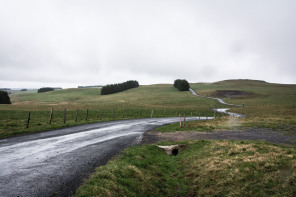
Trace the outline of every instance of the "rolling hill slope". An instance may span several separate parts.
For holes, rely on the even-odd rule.
[[[0,135],[7,136],[22,133],[28,133],[94,122],[116,119],[137,118],[149,117],[153,109],[155,116],[175,116],[179,114],[190,114],[213,115],[211,108],[229,107],[217,103],[217,101],[210,99],[192,96],[190,92],[181,92],[174,88],[172,84],[160,84],[158,85],[147,85],[114,94],[101,96],[99,88],[71,89],[57,90],[52,92],[40,93],[28,93],[11,95],[12,105],[0,105]],[[241,126],[246,127],[265,127],[285,130],[288,132],[296,132],[296,85],[273,84],[261,81],[247,80],[229,80],[213,83],[191,83],[191,88],[200,94],[207,96],[222,96],[224,101],[228,103],[241,104],[245,104],[246,107],[232,107],[232,111],[247,115],[247,118],[241,119]],[[49,112],[52,107],[54,110],[54,119],[51,125],[48,124]],[[31,111],[31,119],[30,128],[25,129],[28,115],[28,111]],[[65,107],[67,111],[67,122],[63,124],[64,111]],[[218,123],[214,121],[212,125],[214,127]],[[74,121],[76,116],[78,116],[78,122]],[[239,91],[239,95],[234,95]]]

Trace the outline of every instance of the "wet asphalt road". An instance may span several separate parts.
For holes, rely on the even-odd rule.
[[[159,118],[132,120],[126,120],[92,124],[62,129],[40,133],[0,140],[0,197],[13,196],[13,197],[20,196],[67,196],[74,193],[76,188],[80,185],[83,179],[88,177],[91,172],[99,165],[104,165],[112,157],[128,146],[134,145],[140,142],[144,132],[169,123],[178,122],[180,118]],[[187,120],[197,120],[197,118],[187,118]]]

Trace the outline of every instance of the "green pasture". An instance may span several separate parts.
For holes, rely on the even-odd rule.
[[[26,93],[11,95],[12,105],[0,105],[0,138],[26,133],[30,133],[96,122],[124,119],[137,118],[146,118],[150,117],[153,109],[153,117],[163,117],[183,115],[186,113],[187,116],[201,114],[201,116],[213,116],[212,108],[223,108],[228,107],[217,102],[216,100],[193,96],[189,91],[181,92],[174,88],[172,84],[162,84],[158,85],[147,85],[132,89],[122,92],[104,96],[100,95],[100,88],[70,89],[59,90],[43,93]],[[283,130],[289,133],[294,133],[296,129],[296,86],[292,85],[274,84],[261,81],[243,80],[229,80],[225,81],[212,83],[191,83],[191,88],[195,90],[196,92],[205,96],[216,96],[217,90],[238,90],[250,93],[245,96],[222,98],[227,102],[237,104],[245,104],[245,108],[239,107],[231,107],[231,111],[246,114],[247,118],[241,118],[239,127],[236,126],[235,129],[246,127],[266,127],[274,129]],[[229,121],[227,117],[219,118],[205,123],[191,122],[181,129],[185,130],[206,131],[224,129],[233,129],[227,125]],[[48,124],[49,120],[49,114],[52,107],[54,111],[54,118],[51,125]],[[25,128],[29,110],[31,113],[30,128]],[[180,130],[176,123],[175,126],[166,126],[166,131],[171,128],[171,131]],[[65,124],[63,120],[65,107],[67,111],[67,120]],[[75,116],[77,110],[79,110],[79,117],[76,123]],[[85,120],[86,110],[89,110],[88,120]],[[102,112],[103,114],[101,119],[99,114]],[[112,111],[115,112],[112,119]],[[125,111],[126,115],[121,115]]]
[[[205,96],[215,96],[216,90],[237,90],[254,93],[250,96],[226,98],[221,98],[226,102],[236,104],[245,104],[246,107],[231,107],[231,111],[247,115],[247,117],[241,119],[242,127],[265,127],[275,129],[291,131],[296,131],[296,85],[273,84],[260,81],[244,80],[229,80],[225,81],[207,84],[191,84],[192,89]]]
[[[139,118],[150,118],[153,110],[153,117],[164,117],[184,115],[188,116],[192,115],[213,116],[212,108],[230,108],[232,112],[247,114],[246,118],[235,118],[218,114],[216,119],[203,121],[190,121],[180,127],[179,123],[164,126],[156,129],[163,132],[182,131],[200,131],[238,130],[250,127],[267,127],[289,135],[296,135],[296,85],[272,84],[261,81],[243,80],[228,80],[214,83],[191,83],[191,88],[201,95],[208,96],[214,96],[218,94],[217,90],[238,90],[248,93],[241,96],[228,96],[222,99],[229,103],[246,105],[243,107],[231,107],[219,104],[216,100],[193,96],[190,92],[181,92],[174,88],[172,84],[152,85],[142,86],[122,92],[104,96],[100,96],[100,88],[78,89],[68,89],[42,93],[26,93],[11,95],[12,105],[0,105],[0,138],[78,125],[104,121]],[[257,141],[207,141],[206,140],[177,142],[184,145],[177,156],[170,156],[154,145],[137,146],[129,148],[111,160],[107,165],[99,167],[77,191],[76,196],[296,196],[296,152],[295,147],[273,144]],[[30,126],[26,128],[27,119],[29,110],[31,114]],[[53,109],[53,122],[49,125],[50,110]],[[174,142],[162,142],[161,145],[170,145]],[[64,111],[66,107],[66,121],[64,124]]]
[[[93,88],[79,89],[71,89],[59,90],[43,93],[34,93],[11,95],[12,105],[0,105],[0,138],[18,135],[26,133],[31,133],[84,124],[105,121],[139,118],[150,118],[153,110],[153,117],[169,117],[182,115],[186,114],[187,116],[200,114],[202,116],[213,116],[213,112],[208,109],[215,105],[220,106],[213,100],[194,97],[188,92],[180,92],[170,85],[153,85],[149,86],[142,86],[122,92],[110,95],[100,95],[100,89]],[[31,112],[31,116],[29,128],[26,127],[29,110]],[[53,107],[53,122],[49,124],[50,111]],[[64,123],[64,110],[66,107],[66,123]],[[76,113],[78,109],[78,117],[76,123]],[[86,112],[88,109],[88,117],[86,121]]]
[[[296,151],[295,147],[275,145],[258,141],[215,141],[201,140],[199,141],[189,141],[177,142],[182,145],[177,156],[168,155],[161,149],[154,145],[144,145],[131,147],[125,150],[108,162],[108,164],[97,168],[96,170],[84,184],[78,188],[75,196],[83,197],[90,196],[295,196],[296,192]],[[171,142],[164,142],[160,145],[167,145],[176,144]]]

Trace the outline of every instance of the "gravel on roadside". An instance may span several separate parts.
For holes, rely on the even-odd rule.
[[[172,141],[195,140],[202,140],[206,139],[217,140],[264,140],[272,143],[281,144],[287,144],[295,146],[296,144],[296,134],[291,134],[289,135],[285,134],[285,131],[276,131],[266,128],[249,128],[251,129],[246,129],[239,131],[234,130],[232,131],[227,131],[207,132],[185,131],[168,132],[164,133],[157,131],[153,130],[151,131],[145,132],[142,139],[141,144],[151,144],[163,141]]]

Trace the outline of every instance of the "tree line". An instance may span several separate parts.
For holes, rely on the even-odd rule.
[[[38,89],[38,93],[46,92],[50,91],[54,91],[54,88],[49,87],[46,87]]]
[[[0,104],[11,104],[11,101],[9,96],[7,92],[5,91],[1,91],[0,89]]]
[[[122,83],[114,84],[110,84],[102,87],[101,91],[101,95],[113,94],[114,93],[120,92],[133,88],[139,87],[139,85],[138,81],[130,80]]]
[[[178,79],[174,81],[174,87],[178,89],[180,91],[189,91],[190,86],[188,82],[186,81],[188,80],[182,79]]]

